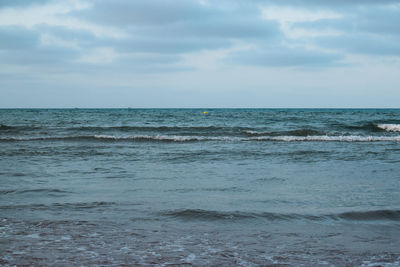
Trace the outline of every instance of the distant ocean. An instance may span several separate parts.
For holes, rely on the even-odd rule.
[[[69,266],[109,265],[204,266],[400,266],[400,109],[0,109],[0,266],[26,265]]]

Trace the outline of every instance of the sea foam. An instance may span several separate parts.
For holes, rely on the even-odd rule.
[[[263,137],[255,137],[249,138],[253,140],[266,141],[284,141],[288,142],[301,141],[317,141],[324,142],[322,141],[333,142],[374,142],[389,141],[396,142],[400,141],[400,136],[365,136],[353,135],[345,136],[347,135],[337,136],[330,136],[327,135],[323,136],[285,136]]]
[[[36,141],[96,141],[125,141],[148,142],[188,142],[211,141],[233,142],[254,141],[271,141],[294,142],[375,142],[380,142],[384,141],[389,142],[400,142],[400,136],[372,136],[350,135],[320,135],[298,136],[291,135],[273,136],[236,137],[226,136],[192,136],[170,135],[139,135],[125,136],[103,135],[91,135],[89,136],[51,136],[29,137],[12,137],[0,138],[0,142]]]
[[[384,130],[394,132],[400,132],[400,124],[377,124],[377,127]]]

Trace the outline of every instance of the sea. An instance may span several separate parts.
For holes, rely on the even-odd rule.
[[[18,266],[400,266],[400,109],[126,109],[0,109],[0,266]]]

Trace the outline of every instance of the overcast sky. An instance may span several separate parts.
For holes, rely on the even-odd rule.
[[[400,107],[400,0],[213,0],[72,0],[0,0],[0,107],[231,107]]]

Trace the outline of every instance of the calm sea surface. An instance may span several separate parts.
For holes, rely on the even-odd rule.
[[[164,265],[257,266],[261,265],[330,266],[400,266],[400,110],[278,109],[98,109],[14,110],[2,109],[0,113],[0,265]]]

